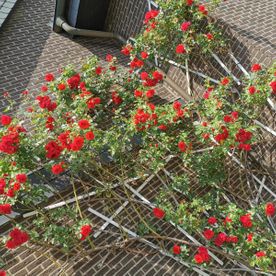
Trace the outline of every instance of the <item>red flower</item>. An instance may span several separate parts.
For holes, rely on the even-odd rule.
[[[252,133],[243,129],[239,129],[238,133],[236,135],[236,141],[242,143],[244,143],[250,140],[251,140],[252,136]]]
[[[206,36],[208,40],[213,40],[214,38],[214,37],[211,33],[207,33]]]
[[[274,94],[276,93],[276,81],[272,81],[270,84],[270,86]]]
[[[11,249],[13,249],[23,244],[29,240],[29,237],[27,233],[17,228],[15,228],[9,233],[10,238],[6,243],[6,248]]]
[[[143,92],[138,90],[135,90],[134,93],[134,95],[136,98],[141,97],[143,96]]]
[[[207,248],[206,248],[202,246],[198,248],[198,252],[197,253],[194,257],[195,262],[199,264],[206,262],[209,262],[210,260],[210,256],[208,252]]]
[[[109,54],[107,55],[106,56],[106,61],[111,62],[113,60],[113,56]]]
[[[214,241],[215,245],[219,247],[226,241],[227,235],[224,233],[220,232],[217,236]]]
[[[63,162],[61,162],[61,163],[53,165],[51,171],[52,169],[52,173],[56,175],[60,174],[65,171],[64,170],[64,169],[62,165],[63,165]]]
[[[208,229],[204,230],[203,234],[204,236],[207,240],[211,240],[214,236],[214,232],[212,231],[213,230]]]
[[[230,236],[226,237],[226,242],[229,243],[237,243],[238,241],[238,237],[236,236]]]
[[[63,149],[54,141],[50,141],[45,147],[45,149],[47,152],[46,157],[50,159],[57,159],[60,155]]]
[[[71,150],[73,151],[77,151],[81,150],[82,146],[83,148],[84,142],[84,138],[80,136],[76,137],[75,137],[71,145]]]
[[[256,88],[254,86],[250,86],[248,90],[249,94],[252,95],[256,92]]]
[[[89,237],[89,235],[92,231],[92,227],[89,225],[83,225],[81,228],[80,232],[82,236],[81,235],[81,240],[85,240],[88,235]]]
[[[66,85],[62,83],[61,83],[59,84],[58,85],[58,90],[62,91],[66,89]]]
[[[141,80],[147,80],[148,78],[148,73],[147,72],[143,72],[140,74]]]
[[[163,124],[162,123],[159,127],[158,125],[158,129],[162,131],[165,131],[167,128],[167,126]]]
[[[194,257],[195,262],[198,264],[202,264],[204,261],[203,256],[200,254],[196,254]]]
[[[252,227],[251,214],[247,214],[240,217],[240,222],[242,223],[243,227],[247,228],[251,228]]]
[[[239,113],[236,111],[232,112],[231,114],[235,121],[236,120],[237,120],[239,116]]]
[[[0,276],[6,276],[6,272],[4,270],[0,270]]]
[[[41,88],[42,93],[43,92],[47,92],[48,88],[46,85],[42,85]]]
[[[233,122],[233,120],[231,116],[230,115],[226,115],[225,117],[224,115],[224,122],[229,123]]]
[[[274,216],[275,212],[275,207],[273,203],[269,202],[270,203],[267,203],[265,207],[265,211],[266,215],[270,217]]]
[[[192,5],[194,0],[186,0],[186,4],[189,6],[191,6]]]
[[[225,220],[224,218],[224,224],[226,227],[227,223],[231,223],[232,221],[232,220],[229,216],[226,216]]]
[[[262,68],[260,64],[253,64],[252,68],[251,66],[251,71],[254,72],[260,71]]]
[[[1,117],[1,121],[2,125],[7,126],[5,125],[10,125],[11,121],[12,123],[12,118],[10,116],[6,115],[2,115]]]
[[[27,175],[25,174],[17,174],[16,176],[16,180],[20,183],[25,183],[27,180]]]
[[[187,21],[189,22],[186,22],[182,23],[181,28],[182,31],[184,32],[188,30],[191,25],[191,22]]]
[[[3,214],[1,215],[6,214],[11,214],[11,205],[9,204],[0,204],[0,214]]]
[[[101,67],[97,67],[95,70],[95,72],[98,76],[99,75],[102,73],[102,68]]]
[[[177,255],[181,254],[181,247],[180,246],[175,244],[173,247],[173,252],[176,256]]]
[[[179,141],[178,146],[178,147],[181,152],[185,152],[187,150],[187,146],[185,142],[183,141]]]
[[[13,185],[13,190],[15,191],[19,191],[21,187],[21,184],[19,182],[15,182]]]
[[[207,11],[205,6],[203,5],[199,5],[198,7],[198,11],[205,15],[209,14],[208,13],[208,11]]]
[[[149,54],[145,52],[141,52],[141,56],[143,59],[147,59],[149,55],[147,55]]]
[[[73,90],[73,89],[77,89],[80,83],[80,81],[81,79],[79,74],[76,74],[74,75],[67,80],[67,84],[68,84],[70,89]]]
[[[186,53],[185,46],[183,44],[179,44],[176,48],[176,53],[178,54],[182,54]]]
[[[146,97],[148,98],[152,98],[154,95],[155,94],[155,90],[151,89],[152,90],[148,90],[146,93]]]
[[[229,84],[230,80],[226,77],[222,79],[221,84],[225,86]]]
[[[251,150],[251,145],[249,144],[245,144],[241,143],[240,142],[239,147],[240,150],[249,151]]]
[[[161,219],[163,219],[165,216],[165,211],[164,211],[161,209],[157,207],[156,206],[153,210],[153,214],[156,218]]]
[[[176,101],[173,103],[173,106],[174,110],[178,111],[179,110],[180,110],[182,105],[181,104],[180,102]]]
[[[257,258],[263,257],[267,255],[266,254],[264,251],[258,251],[260,252],[256,252],[255,254]]]
[[[250,242],[252,241],[253,237],[253,233],[249,233],[247,236],[247,241]]]
[[[95,137],[94,133],[91,131],[90,131],[85,134],[85,138],[89,141],[94,139]]]
[[[154,71],[153,74],[152,73],[154,79],[160,81],[164,80],[163,79],[163,76],[160,72],[156,71]]]
[[[84,119],[83,119],[79,121],[78,124],[81,129],[86,129],[90,127],[90,124],[88,120]]]
[[[53,79],[55,79],[53,74],[49,73],[45,75],[45,81],[50,82],[55,80]]]

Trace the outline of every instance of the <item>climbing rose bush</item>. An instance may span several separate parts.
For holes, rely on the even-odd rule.
[[[185,174],[172,176],[171,184],[156,197],[156,207],[152,208],[152,220],[171,222],[195,235],[199,235],[203,246],[176,243],[171,246],[171,252],[181,258],[190,260],[193,265],[211,265],[213,261],[212,252],[219,252],[224,256],[245,262],[251,266],[269,270],[275,258],[275,245],[272,241],[274,236],[268,222],[275,214],[275,203],[271,202],[242,208],[224,201],[227,156],[237,154],[244,160],[260,139],[257,126],[254,121],[260,113],[268,97],[275,94],[275,65],[268,69],[258,64],[252,65],[250,78],[243,81],[241,97],[233,95],[234,85],[231,77],[223,77],[219,84],[212,86],[207,82],[206,89],[201,100],[187,102],[180,100],[163,104],[156,104],[156,95],[166,76],[159,68],[147,64],[156,58],[173,59],[182,64],[196,52],[203,54],[225,47],[220,33],[208,18],[211,7],[195,1],[158,1],[161,9],[148,12],[145,17],[143,33],[136,39],[137,44],[123,46],[122,53],[130,57],[130,68],[123,70],[119,68],[116,57],[108,54],[104,65],[95,57],[91,57],[78,72],[71,65],[63,68],[58,76],[48,71],[45,75],[45,83],[35,98],[26,91],[22,91],[22,103],[26,107],[20,116],[12,117],[7,114],[1,114],[0,145],[0,214],[8,217],[20,205],[31,211],[35,211],[35,203],[45,201],[47,188],[33,185],[31,175],[40,166],[55,176],[68,173],[72,177],[87,171],[96,174],[100,168],[107,168],[105,173],[110,174],[110,167],[120,168],[116,173],[120,179],[143,176],[166,168],[168,156],[176,159],[195,176],[193,180]],[[30,241],[40,243],[42,239],[47,246],[54,246],[66,252],[82,243],[92,243],[93,223],[83,217],[79,206],[75,209],[67,207],[46,211],[41,208],[32,221],[32,230],[23,224],[17,225],[0,241],[8,250],[12,250]],[[172,205],[170,198],[177,189],[185,199],[176,205]],[[208,191],[204,196],[199,196],[193,192],[193,181]],[[6,93],[7,102],[13,102]],[[107,180],[104,186],[111,188]],[[174,50],[167,53],[168,46]]]

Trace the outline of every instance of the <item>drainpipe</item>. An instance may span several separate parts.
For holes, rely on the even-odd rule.
[[[109,32],[98,31],[83,29],[76,28],[69,25],[65,19],[64,15],[65,9],[66,0],[58,0],[56,4],[54,26],[53,30],[56,32],[60,32],[63,30],[73,36],[82,36],[91,37],[116,39],[122,43],[124,44],[128,41],[121,36],[117,34]]]

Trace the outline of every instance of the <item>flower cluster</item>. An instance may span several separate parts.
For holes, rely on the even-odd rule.
[[[10,249],[14,249],[19,246],[25,243],[29,240],[29,236],[26,232],[21,230],[17,228],[14,228],[9,234],[9,239],[6,243],[6,248]]]

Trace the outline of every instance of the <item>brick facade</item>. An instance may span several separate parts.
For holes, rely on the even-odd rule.
[[[14,10],[0,31],[0,95],[7,90],[20,105],[20,93],[26,89],[35,94],[43,82],[43,77],[46,72],[57,72],[57,68],[70,64],[78,66],[90,55],[96,54],[103,60],[108,53],[118,56],[122,67],[128,61],[120,54],[120,50],[115,41],[109,40],[78,37],[73,39],[65,34],[56,34],[51,31],[51,22],[54,10],[54,0],[19,0]],[[6,269],[10,275],[20,276],[45,275],[94,275],[127,276],[146,275],[193,275],[196,274],[172,259],[164,256],[146,246],[136,244],[134,252],[128,252],[124,250],[102,251],[84,258],[80,256],[68,257],[52,250],[37,246],[22,247],[5,256],[7,263]],[[275,39],[273,18],[276,5],[274,0],[228,0],[223,5],[217,16],[221,24],[226,25],[226,33],[232,38],[231,43],[232,51],[247,69],[257,60],[269,66],[275,54]],[[106,29],[120,34],[125,37],[134,36],[141,29],[144,13],[148,4],[143,0],[112,0],[106,23]],[[204,63],[196,60],[193,66],[205,72],[207,68],[211,76],[219,78],[225,73],[220,71],[215,66],[209,67],[210,63]],[[171,67],[168,74],[184,89],[186,85],[185,75],[177,69]],[[272,167],[271,151],[275,148],[275,139],[259,149],[260,152],[264,153],[267,164]],[[178,94],[165,84],[159,91],[161,96],[170,100],[177,98]],[[143,191],[143,195],[151,198],[156,192],[158,184],[158,179],[153,179],[153,186],[149,187]],[[191,75],[193,88],[199,95],[202,88],[202,80]],[[265,114],[269,114],[265,122],[275,129],[275,118],[272,111],[268,108]],[[233,178],[244,177],[243,173],[235,166],[228,171],[233,174]],[[84,203],[83,208],[90,206],[101,209],[104,204],[100,201],[92,204],[92,200]],[[104,222],[88,213],[85,214],[92,219],[94,225],[100,227]],[[97,242],[102,243],[112,240],[109,235],[103,234]],[[229,59],[225,58],[225,62],[235,72],[240,73]],[[168,225],[162,225],[163,229],[171,234],[175,232]],[[4,108],[5,103],[2,97],[0,97],[0,107]],[[235,188],[237,182],[229,181],[229,186]],[[110,226],[108,230],[116,233],[118,230]],[[52,261],[53,258],[59,266],[58,268]],[[121,220],[127,214],[122,213]],[[32,252],[35,247],[39,252]],[[136,228],[128,222],[129,227]],[[233,275],[244,275],[237,272]],[[5,253],[2,249],[0,257]],[[177,169],[174,164],[171,169]],[[231,268],[232,264],[225,266]],[[180,233],[175,233],[176,237]],[[137,254],[137,249],[141,254]],[[73,196],[69,193],[68,197]]]

